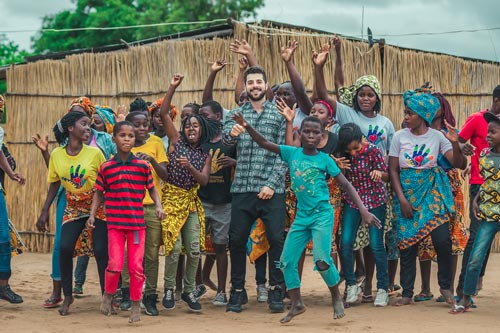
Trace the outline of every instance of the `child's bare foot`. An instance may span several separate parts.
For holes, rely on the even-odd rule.
[[[290,307],[290,309],[287,315],[280,320],[280,321],[282,324],[290,322],[293,318],[294,317],[303,313],[306,311],[306,307],[305,306],[302,302],[299,302],[295,304],[292,303]]]
[[[413,304],[412,298],[410,297],[403,297],[395,303],[394,302],[393,306],[402,306],[406,305]]]
[[[65,296],[61,307],[58,311],[60,315],[65,316],[69,314],[69,308],[72,303],[73,305],[74,299],[74,297],[72,296]]]
[[[333,300],[334,313],[333,318],[335,319],[339,319],[345,316],[344,308],[344,304],[342,299],[340,298]]]
[[[116,314],[116,312],[113,307],[112,303],[113,299],[113,295],[109,294],[105,292],[103,295],[102,302],[100,308],[100,312],[105,315],[108,316],[113,315],[111,314]]]
[[[214,282],[209,278],[205,279],[203,279],[203,284],[206,284],[204,285],[210,288],[210,289],[214,291],[218,291],[218,289]]]
[[[445,300],[447,304],[454,305],[455,303],[455,301],[454,296],[452,291],[448,289],[440,289],[440,291]]]
[[[140,301],[132,301],[132,305],[131,312],[128,322],[131,323],[137,322],[140,321],[140,310],[141,312],[140,305]]]

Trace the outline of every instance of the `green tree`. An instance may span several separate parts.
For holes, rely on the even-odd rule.
[[[20,49],[19,45],[8,39],[4,34],[0,34],[0,66],[3,66],[17,63],[24,62],[24,57],[30,54],[26,51]],[[0,94],[4,94],[6,91],[6,83],[4,80],[0,80]]]
[[[265,0],[123,0],[75,0],[77,7],[73,10],[67,10],[43,17],[42,29],[69,29],[91,27],[111,27],[174,22],[191,22],[230,18],[241,20],[254,17],[257,9],[263,6]],[[202,24],[194,24],[190,25],[168,25],[164,26],[101,31],[97,30],[72,31],[64,32],[39,31],[32,39],[33,49],[38,53],[54,52],[116,44],[123,40],[130,42],[193,29],[206,26]]]

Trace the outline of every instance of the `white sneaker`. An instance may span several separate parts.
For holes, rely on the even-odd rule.
[[[382,289],[378,289],[377,292],[376,297],[374,302],[374,306],[379,307],[383,307],[387,306],[388,302],[389,296],[386,290]]]
[[[352,285],[347,287],[347,293],[346,302],[349,303],[353,303],[357,302],[358,298],[358,296],[361,292],[363,290],[356,285]]]
[[[264,303],[268,301],[268,291],[267,287],[263,284],[259,284],[261,285],[257,285],[257,301],[260,303]]]

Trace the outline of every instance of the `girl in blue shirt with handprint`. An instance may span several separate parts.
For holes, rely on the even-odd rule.
[[[453,303],[453,293],[451,289],[452,267],[452,253],[449,229],[449,224],[455,213],[455,209],[449,181],[447,175],[438,165],[438,155],[442,154],[454,167],[465,168],[467,162],[460,149],[456,130],[446,122],[447,132],[431,129],[430,125],[440,105],[436,97],[425,91],[418,89],[414,91],[408,91],[403,94],[405,109],[405,128],[395,133],[389,152],[389,170],[394,197],[396,218],[395,225],[398,236],[398,246],[400,250],[400,281],[403,288],[402,298],[394,305],[398,306],[410,304],[412,300],[416,271],[416,258],[418,251],[418,245],[421,241],[430,236],[437,254],[438,268],[438,280],[441,294],[448,303]]]
[[[95,255],[102,292],[104,285],[104,273],[108,262],[107,243],[107,231],[102,203],[96,215],[95,227],[92,231],[85,228],[85,223],[89,216],[94,190],[94,185],[99,168],[105,160],[103,153],[98,149],[85,145],[91,135],[90,118],[86,113],[71,111],[58,121],[53,130],[57,141],[61,146],[54,149],[50,157],[49,163],[48,180],[50,184],[47,196],[37,223],[38,230],[48,231],[49,209],[61,185],[65,188],[67,204],[64,213],[61,231],[60,248],[60,260],[61,280],[64,297],[63,305],[59,310],[60,315],[67,315],[71,304],[73,303],[72,286],[73,256],[74,252],[80,255]]]

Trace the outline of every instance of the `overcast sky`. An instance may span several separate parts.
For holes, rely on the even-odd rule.
[[[265,0],[266,7],[258,11],[258,19],[265,19],[309,27],[350,36],[360,37],[362,25],[366,38],[366,28],[370,27],[376,39],[384,35],[388,44],[475,58],[500,61],[500,29],[496,30],[439,35],[420,35],[399,37],[388,35],[439,32],[494,28],[500,28],[500,0],[340,0]],[[42,16],[75,7],[71,0],[0,0],[0,11],[2,15],[0,31],[37,29],[41,27]],[[30,38],[35,32],[7,33],[7,37],[17,43],[24,49],[30,49]],[[364,5],[364,21],[361,19]]]

